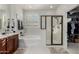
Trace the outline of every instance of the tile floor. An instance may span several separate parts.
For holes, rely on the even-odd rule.
[[[24,37],[20,37],[22,38],[19,40],[20,45],[19,43],[19,47],[18,51],[15,52],[15,54],[50,54],[51,53],[49,48],[47,47],[45,47],[43,46],[41,41],[42,41],[40,37],[37,35],[38,36],[34,35],[36,36],[32,35],[28,35]]]
[[[79,54],[79,44],[75,44],[75,45],[72,43],[68,44],[68,49],[66,50],[67,49],[57,48],[51,48],[53,47],[49,48],[44,46],[43,45],[41,38],[37,35],[37,36],[32,35],[28,35],[26,36],[21,38],[19,41],[20,45],[19,43],[19,49],[13,54],[57,54],[55,53],[60,54],[65,54],[74,53]],[[60,51],[61,49],[61,53]]]
[[[25,37],[24,37],[18,41],[20,42],[19,46],[19,50],[16,52],[14,53],[19,54],[49,54],[50,53],[49,48],[43,46],[41,40],[39,36],[29,35]]]
[[[79,43],[68,43],[68,49],[71,54],[79,54]]]

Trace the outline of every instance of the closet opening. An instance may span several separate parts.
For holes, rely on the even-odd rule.
[[[79,46],[79,6],[77,6],[77,7],[67,12],[67,21],[68,19],[67,24],[67,47],[71,49],[77,49]]]

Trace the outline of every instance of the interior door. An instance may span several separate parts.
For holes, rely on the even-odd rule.
[[[53,44],[58,45],[62,45],[64,43],[62,42],[63,38],[62,39],[63,36],[63,30],[62,29],[63,27],[62,24],[63,26],[62,22],[63,24],[62,20],[62,16],[52,16],[51,21],[51,44],[55,45]]]

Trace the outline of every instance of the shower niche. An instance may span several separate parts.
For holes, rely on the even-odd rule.
[[[46,45],[62,45],[63,43],[63,16],[55,15],[51,16],[53,15],[45,15],[41,16],[41,24],[43,24],[45,24],[43,26],[41,25],[42,27],[41,26],[41,30],[42,28],[43,27],[45,27],[46,33]],[[42,22],[44,19],[46,21]],[[44,29],[44,28],[43,28],[43,29]]]

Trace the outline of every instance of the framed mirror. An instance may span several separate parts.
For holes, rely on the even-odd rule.
[[[0,10],[0,33],[6,32],[4,31],[6,30],[8,21],[7,22],[8,16],[8,15],[6,11],[4,10]]]

